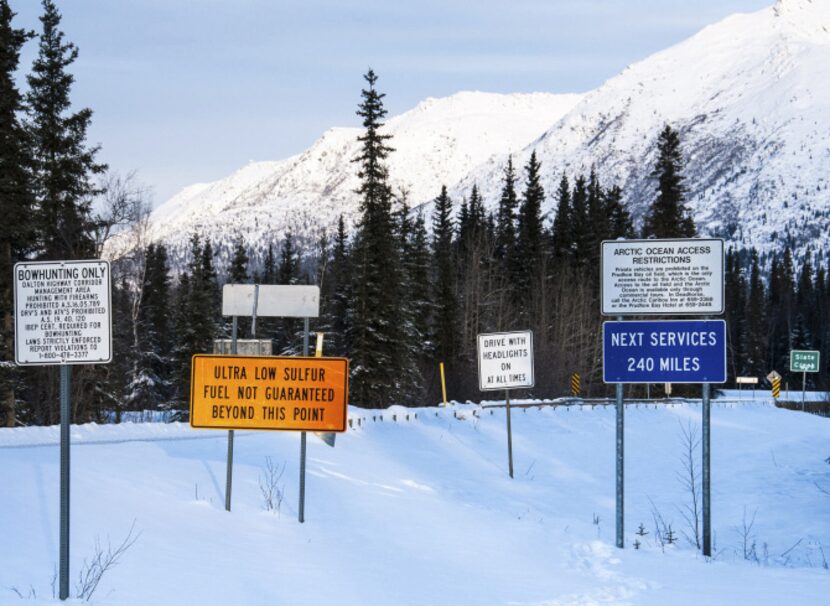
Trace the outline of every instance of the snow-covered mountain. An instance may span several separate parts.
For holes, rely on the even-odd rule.
[[[648,176],[655,158],[657,133],[667,124],[680,131],[685,158],[689,205],[702,232],[766,250],[788,245],[802,251],[808,244],[829,251],[830,224],[830,3],[826,0],[780,0],[775,6],[750,14],[737,14],[706,28],[688,40],[633,65],[588,95],[515,160],[523,163],[534,149],[547,170],[545,186],[552,193],[562,172],[572,176],[596,166],[604,182],[620,184],[636,217],[640,217],[653,197],[654,181]],[[462,191],[477,181],[490,200],[498,190],[502,171],[499,161],[479,168],[456,189]]]
[[[552,194],[562,173],[572,176],[596,166],[605,184],[620,184],[636,218],[640,218],[653,195],[654,182],[649,178],[659,132],[667,123],[680,132],[685,157],[689,205],[702,232],[766,250],[790,246],[801,252],[808,246],[830,252],[830,4],[826,0],[780,0],[773,6],[755,13],[734,15],[708,27],[687,40],[631,66],[586,95],[460,93],[444,99],[428,99],[410,111],[389,120],[386,129],[395,138],[388,168],[396,190],[405,189],[411,204],[429,203],[446,183],[458,201],[477,182],[490,206],[495,204],[508,153],[521,168],[534,149],[543,165],[546,190]],[[357,209],[355,156],[359,129],[328,130],[307,152],[283,161],[252,163],[224,180],[187,188],[153,212],[151,234],[179,251],[193,230],[225,243],[240,234],[252,245],[281,236],[286,229],[310,238],[332,227],[341,213],[352,220]],[[548,211],[555,207],[549,196]]]
[[[251,163],[227,178],[216,182],[190,186],[156,209],[151,217],[150,238],[169,243],[174,257],[186,249],[188,238],[194,232],[207,235],[221,247],[240,235],[259,252],[270,241],[279,241],[287,229],[301,238],[315,240],[323,230],[332,233],[341,213],[350,225],[357,213],[358,197],[354,192],[358,188],[357,165],[352,161],[359,152],[358,136],[363,132],[358,128],[332,128],[304,153],[281,161]],[[383,129],[391,136],[394,149],[387,164],[395,193],[406,192],[410,204],[421,203],[438,195],[442,184],[451,185],[457,183],[479,166],[504,153],[519,152],[564,115],[581,99],[581,95],[529,94],[502,95],[477,92],[464,92],[442,99],[429,98],[408,112],[389,119]]]

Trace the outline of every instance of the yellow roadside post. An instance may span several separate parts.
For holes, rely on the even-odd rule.
[[[444,363],[440,361],[439,365],[440,369],[441,382],[443,399],[443,405],[448,406],[446,390]]]

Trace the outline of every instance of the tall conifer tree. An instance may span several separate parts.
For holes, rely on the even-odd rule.
[[[335,238],[332,259],[330,285],[332,301],[330,307],[333,350],[339,356],[349,356],[350,346],[347,337],[350,333],[350,306],[352,287],[350,256],[350,249],[343,216],[339,216]]]
[[[557,209],[553,224],[551,238],[551,255],[557,266],[561,266],[564,261],[569,260],[573,253],[571,195],[569,181],[563,173],[557,191]]]
[[[767,295],[757,250],[753,248],[750,252],[750,263],[748,289],[745,297],[746,307],[746,316],[744,320],[746,331],[745,336],[746,340],[744,350],[749,360],[744,371],[753,376],[763,377],[770,371],[766,368],[767,360],[767,312],[766,305]]]
[[[537,159],[535,151],[533,151],[525,168],[526,174],[526,183],[518,213],[518,238],[517,243],[518,269],[517,282],[515,286],[519,299],[525,308],[529,307],[532,292],[540,286],[540,280],[544,259],[542,207],[545,196],[544,188],[541,184],[541,166]]]
[[[435,200],[432,222],[433,244],[433,266],[435,270],[434,280],[435,324],[434,340],[439,360],[451,365],[457,352],[457,302],[455,288],[455,263],[453,251],[453,238],[454,230],[452,218],[452,202],[448,195],[446,186],[442,186],[441,193]]]
[[[26,133],[19,120],[20,115],[24,108],[22,96],[17,89],[15,79],[21,48],[33,33],[11,26],[14,15],[6,0],[0,0],[0,217],[0,293],[3,309],[3,324],[0,336],[0,423],[11,428],[16,424],[16,386],[18,374],[13,364],[14,356],[13,344],[14,332],[12,273],[14,264],[24,258],[34,247],[35,226],[32,217],[34,204],[31,179],[31,164]]]
[[[516,177],[511,155],[504,170],[502,181],[502,189],[496,219],[496,242],[495,255],[509,271],[515,257],[516,235],[516,212],[518,204],[518,199],[515,186],[516,182]]]
[[[391,136],[380,131],[386,112],[383,103],[384,95],[376,89],[377,75],[370,69],[364,77],[369,86],[361,91],[362,100],[356,113],[362,118],[364,133],[358,138],[362,149],[354,161],[359,164],[360,221],[353,245],[353,299],[351,309],[351,392],[355,403],[369,407],[381,407],[397,401],[404,401],[411,386],[407,373],[414,369],[406,347],[404,329],[398,321],[398,310],[401,300],[401,268],[392,212],[392,195],[385,161],[392,150],[388,143]]]
[[[94,161],[99,148],[87,146],[86,138],[93,111],[86,108],[70,114],[70,91],[75,78],[65,70],[77,59],[78,51],[74,44],[65,42],[63,33],[59,28],[61,17],[52,0],[43,0],[44,12],[40,19],[43,27],[39,41],[39,52],[28,78],[30,90],[27,96],[29,114],[28,127],[34,152],[35,188],[39,210],[38,223],[43,259],[77,259],[90,258],[94,253],[94,242],[90,231],[94,228],[90,212],[92,197],[101,191],[92,183],[92,177],[103,172],[107,167]]]
[[[658,137],[658,158],[652,174],[657,181],[657,194],[645,218],[642,232],[643,238],[686,238],[695,236],[696,230],[691,214],[685,205],[685,191],[683,171],[683,161],[678,133],[667,124]]]

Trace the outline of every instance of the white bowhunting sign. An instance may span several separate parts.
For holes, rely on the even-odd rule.
[[[724,241],[720,239],[650,239],[646,240],[623,240],[603,241],[601,247],[601,314],[614,316],[635,315],[721,315],[724,311]]]
[[[14,268],[15,327],[15,360],[18,365],[52,365],[109,363],[112,358],[111,301],[110,262],[99,260],[17,263]]]
[[[478,334],[478,365],[480,390],[484,391],[493,390],[505,390],[519,388],[532,388],[534,384],[533,337],[532,331]]]

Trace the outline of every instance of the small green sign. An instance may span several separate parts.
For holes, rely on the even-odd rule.
[[[819,372],[820,366],[820,351],[814,351],[792,350],[790,357],[790,372]]]

